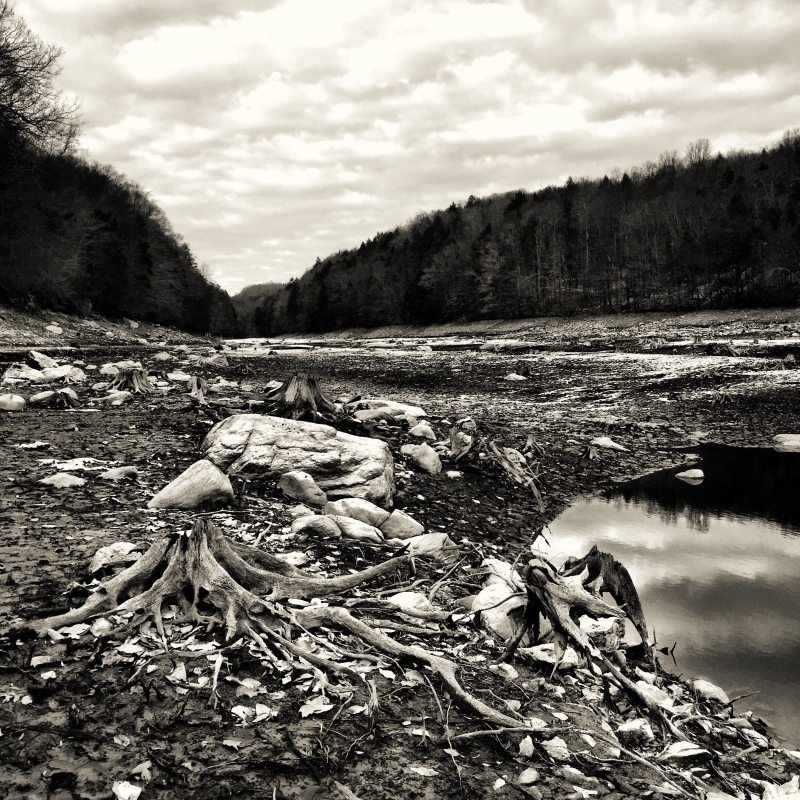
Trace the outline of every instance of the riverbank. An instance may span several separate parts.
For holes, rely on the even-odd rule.
[[[510,697],[550,723],[550,736],[564,738],[572,755],[560,762],[535,743],[532,755],[520,755],[520,736],[476,736],[447,748],[434,695],[407,677],[414,665],[396,664],[393,678],[375,674],[381,704],[369,731],[357,716],[298,718],[295,692],[262,698],[278,715],[265,724],[243,727],[229,710],[249,700],[234,680],[225,682],[222,705],[208,707],[208,694],[187,686],[194,681],[166,681],[180,659],[147,661],[154,669],[131,680],[141,663],[134,653],[74,640],[58,643],[58,660],[35,666],[19,660],[50,649],[52,642],[10,647],[2,682],[20,689],[19,699],[3,705],[3,758],[0,783],[10,787],[8,796],[51,797],[109,797],[110,777],[146,786],[141,800],[186,791],[199,798],[234,796],[277,797],[336,797],[335,780],[363,799],[397,796],[391,786],[404,785],[407,797],[576,797],[587,791],[609,798],[669,795],[673,791],[656,772],[627,756],[598,752],[579,742],[582,729],[603,737],[602,718],[586,712],[587,705],[601,707],[602,695],[591,701],[582,690],[598,691],[580,672],[557,679],[515,662],[516,679],[486,669],[502,651],[501,643],[455,631],[465,680],[493,704]],[[469,415],[492,439],[520,448],[533,436],[544,511],[534,496],[491,467],[460,468],[461,478],[416,472],[398,450],[409,438],[404,428],[375,428],[371,433],[388,441],[399,466],[397,504],[433,531],[445,530],[475,561],[479,554],[525,560],[534,537],[579,495],[600,491],[649,470],[683,463],[686,448],[699,441],[768,446],[775,434],[800,431],[800,372],[780,354],[711,355],[674,319],[670,329],[693,344],[682,353],[655,353],[632,342],[626,350],[596,346],[586,351],[418,350],[398,342],[371,349],[362,345],[269,353],[269,347],[243,344],[226,352],[227,367],[190,362],[191,353],[167,347],[170,361],[153,361],[151,348],[132,342],[126,349],[87,347],[87,363],[138,357],[155,373],[180,368],[213,382],[219,377],[231,383],[208,397],[235,410],[247,410],[246,391],[302,369],[316,376],[326,395],[386,397],[423,406],[442,437],[451,421]],[[0,552],[4,567],[0,623],[5,630],[13,618],[48,615],[88,582],[87,563],[97,548],[122,539],[145,545],[166,530],[188,525],[186,512],[147,512],[147,499],[196,459],[209,422],[192,409],[184,389],[170,383],[159,393],[111,410],[100,406],[84,386],[75,386],[84,404],[75,410],[37,409],[0,417],[7,450],[0,513],[6,524]],[[218,516],[228,534],[280,551],[299,550],[313,563],[335,572],[368,564],[371,554],[341,541],[337,552],[284,537],[290,507],[270,481],[247,485],[241,505]],[[693,724],[689,733],[710,752],[687,762],[708,785],[762,795],[757,780],[782,784],[800,767],[771,743],[751,750],[745,741],[707,733]],[[97,465],[135,465],[139,479],[112,485],[99,480],[90,468],[85,486],[58,491],[36,482],[55,468],[44,459],[97,458]],[[481,724],[442,703],[453,736],[476,732]],[[258,662],[245,657],[232,677],[245,675],[279,693]],[[673,776],[677,764],[657,761],[658,741],[640,752]],[[604,435],[626,449],[611,450],[589,444]],[[523,787],[516,778],[532,766],[540,779]],[[722,727],[719,707],[708,707],[713,732]],[[725,338],[729,328],[706,328],[706,338]],[[131,771],[149,760],[150,782]],[[184,659],[189,674],[199,662],[205,675],[207,663]],[[48,443],[43,449],[24,448],[37,441]],[[760,325],[793,325],[761,319]],[[740,717],[747,700],[735,704]]]

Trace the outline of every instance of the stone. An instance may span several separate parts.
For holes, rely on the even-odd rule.
[[[28,357],[29,361],[33,364],[36,369],[42,370],[46,368],[55,368],[59,366],[57,361],[49,356],[37,351],[33,350],[29,352]]]
[[[628,452],[627,448],[619,444],[607,436],[602,436],[600,437],[596,437],[589,442],[591,446],[625,452]]]
[[[7,393],[0,395],[0,410],[11,412],[20,411],[24,409],[26,402],[21,395]]]
[[[371,525],[349,517],[334,515],[327,518],[335,522],[344,538],[380,543],[385,540],[380,530]]]
[[[187,382],[192,378],[189,374],[181,370],[178,370],[167,373],[167,377],[170,381],[179,382]]]
[[[137,468],[133,466],[119,466],[121,467],[112,468],[103,472],[98,475],[98,478],[105,480],[117,481],[124,480],[137,480],[139,472]]]
[[[311,475],[304,471],[295,470],[284,473],[278,480],[278,488],[288,497],[313,506],[324,506],[327,502],[327,497],[325,493],[316,483]]]
[[[393,422],[395,421],[395,417],[389,409],[381,408],[376,408],[372,409],[364,409],[354,412],[353,417],[361,422],[374,421],[382,421]]]
[[[513,372],[504,376],[504,380],[516,382],[521,381],[526,381],[527,377]]]
[[[93,557],[90,563],[89,570],[92,574],[101,570],[108,566],[118,564],[127,563],[131,563],[136,560],[141,553],[137,552],[138,548],[136,544],[123,541],[99,548]]]
[[[389,519],[390,513],[386,510],[369,501],[362,498],[344,498],[326,503],[323,509],[323,513],[329,515],[337,515],[349,517],[379,528]]]
[[[130,391],[124,390],[113,390],[106,397],[101,398],[101,402],[106,403],[112,406],[120,406],[132,400],[133,395]]]
[[[436,451],[427,444],[423,443],[418,445],[407,444],[402,446],[401,453],[409,458],[415,466],[431,474],[437,474],[441,472],[442,466],[440,458]]]
[[[729,704],[730,700],[726,692],[720,687],[704,679],[696,679],[692,681],[692,687],[698,696],[704,700],[711,701],[715,701],[725,705]]]
[[[539,779],[539,773],[535,768],[529,767],[522,771],[517,778],[518,783],[524,786],[536,783]]]
[[[52,486],[56,488],[71,488],[81,486],[87,483],[86,479],[67,473],[62,472],[45,478],[38,481],[39,483]]]
[[[437,439],[436,435],[431,426],[428,422],[423,421],[418,423],[409,429],[409,435],[414,437],[426,439],[430,441],[434,441]]]
[[[303,504],[297,505],[287,509],[286,512],[292,520],[296,520],[300,518],[310,516],[316,513]]]
[[[649,721],[642,718],[632,719],[619,725],[616,730],[616,735],[623,744],[629,744],[640,745],[645,744],[654,740],[655,736]]]
[[[41,371],[41,375],[33,380],[38,383],[44,383],[62,380],[70,382],[81,382],[86,379],[86,375],[80,368],[67,364],[59,366],[46,368]]]
[[[342,533],[339,527],[333,518],[326,516],[313,514],[304,516],[294,520],[291,527],[291,533],[295,535],[309,533],[336,538],[341,538]]]
[[[779,452],[800,452],[800,434],[778,434],[773,439],[774,443],[774,449]]]
[[[159,351],[152,356],[152,360],[155,361],[162,362],[172,360],[173,356],[169,352],[165,351]]]
[[[63,334],[63,329],[59,325],[55,324],[51,324],[44,327],[47,331],[56,335],[60,335]]]
[[[201,452],[210,461],[231,474],[278,476],[290,470],[301,470],[313,475],[318,486],[330,497],[360,497],[385,506],[391,506],[394,490],[394,463],[387,444],[379,440],[338,432],[331,426],[253,414],[238,414],[225,419],[210,430],[201,447]]]
[[[577,652],[571,646],[567,646],[561,655],[560,660],[557,660],[557,656],[555,644],[551,643],[547,643],[528,647],[520,647],[517,651],[522,657],[529,660],[538,665],[543,665],[563,671],[575,668],[580,664],[580,658]]]
[[[505,583],[491,583],[483,588],[474,598],[472,604],[472,612],[480,612],[480,621],[482,626],[493,635],[507,641],[513,639],[518,632],[522,622],[523,611],[527,601],[526,596],[520,596],[512,587]]]
[[[224,504],[234,500],[234,493],[229,478],[213,463],[204,458],[194,463],[153,497],[148,504],[148,508],[174,508],[191,509],[203,506]]]
[[[409,612],[421,612],[426,613],[435,612],[435,608],[425,595],[419,592],[405,591],[386,597],[386,601],[397,607],[402,611]]]
[[[33,368],[26,364],[18,363],[12,363],[6,370],[3,375],[2,383],[14,383],[26,381],[37,382],[43,380],[43,372]]]
[[[458,550],[457,546],[446,533],[440,532],[423,534],[403,541],[403,552],[414,555],[429,555],[445,561],[452,561],[458,557]]]
[[[352,405],[362,409],[376,409],[380,408],[386,410],[394,417],[398,417],[402,415],[409,415],[417,418],[426,417],[426,412],[420,407],[394,401],[385,399],[371,399],[358,401]]]
[[[407,539],[424,534],[424,526],[405,512],[399,509],[395,509],[387,519],[379,526],[381,531],[386,538],[403,539]]]
[[[704,472],[700,469],[694,468],[692,469],[686,470],[676,474],[675,477],[684,482],[691,485],[698,485],[704,481]]]

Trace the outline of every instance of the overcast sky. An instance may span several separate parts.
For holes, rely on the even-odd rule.
[[[700,2],[623,0],[282,0],[17,0],[15,7],[40,36],[65,48],[60,86],[81,98],[84,122],[81,146],[91,158],[111,164],[150,191],[218,283],[233,293],[249,283],[288,279],[303,272],[317,259],[403,223],[416,214],[489,193],[536,188],[575,176],[596,176],[633,165],[706,135],[716,150],[773,144],[785,129],[800,126],[800,4],[799,0]]]

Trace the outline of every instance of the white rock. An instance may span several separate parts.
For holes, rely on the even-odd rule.
[[[520,785],[530,785],[536,783],[539,779],[539,773],[535,768],[529,767],[521,772],[518,777],[517,780]]]
[[[564,739],[560,737],[555,737],[550,740],[543,741],[541,746],[554,760],[561,761],[567,761],[571,759],[571,754]]]
[[[679,760],[693,758],[702,755],[708,754],[709,751],[689,741],[678,741],[670,744],[658,757],[658,761]]]
[[[14,363],[7,368],[3,375],[2,383],[16,383],[24,381],[38,382],[43,378],[43,371],[35,369],[26,364]]]
[[[329,426],[253,414],[241,414],[229,417],[213,427],[202,444],[201,451],[206,458],[232,474],[253,474],[280,475],[291,470],[302,470],[314,475],[317,483],[329,496],[361,497],[383,505],[391,505],[394,489],[394,465],[388,446],[379,440],[342,433]]]
[[[409,539],[424,533],[424,526],[405,512],[399,509],[395,509],[388,518],[379,527],[386,538],[401,539]]]
[[[725,691],[720,687],[704,679],[697,679],[692,681],[692,686],[697,695],[704,700],[715,701],[725,705],[730,704],[730,699]]]
[[[409,429],[409,435],[419,438],[426,439],[430,441],[434,441],[437,439],[436,435],[431,426],[428,422],[423,421],[418,423]]]
[[[369,409],[382,408],[388,410],[394,418],[405,414],[419,418],[427,416],[426,412],[420,407],[390,400],[384,399],[359,400],[355,406],[362,408],[371,408]]]
[[[391,603],[403,611],[410,612],[434,612],[435,608],[425,595],[419,592],[405,591],[390,596],[386,598],[387,602]]]
[[[555,667],[557,662],[555,644],[551,643],[547,643],[528,647],[520,647],[517,651],[521,656],[534,662],[534,663],[546,665],[550,667]],[[567,646],[558,662],[558,670],[565,671],[577,667],[581,662],[579,655],[571,646]]]
[[[102,402],[112,406],[120,406],[132,400],[133,396],[131,392],[126,390],[112,390],[108,395],[101,399]]]
[[[189,509],[212,504],[228,503],[234,499],[234,493],[229,479],[223,472],[208,460],[202,459],[194,463],[153,497],[148,504],[148,508],[176,508]]]
[[[779,452],[800,452],[800,434],[779,434],[774,437],[773,440],[775,442],[774,449]]]
[[[25,408],[26,402],[24,398],[19,395],[7,393],[0,395],[0,410],[9,412],[20,411]]]
[[[49,356],[37,351],[33,350],[28,353],[28,358],[35,364],[36,368],[42,370],[46,368],[53,368],[58,367],[58,362]]]
[[[409,458],[415,466],[431,474],[437,474],[441,472],[442,468],[441,460],[435,450],[425,443],[417,445],[407,444],[402,446],[401,452]]]
[[[515,596],[515,590],[504,583],[497,582],[484,587],[474,598],[472,604],[472,612],[480,612],[480,622],[491,634],[505,640],[510,640],[518,633],[522,620],[521,610],[525,607],[527,600],[525,596]]]
[[[59,325],[51,324],[44,327],[46,330],[56,335],[60,335],[63,334],[63,329]]]
[[[162,362],[172,360],[173,356],[168,352],[164,351],[161,351],[156,353],[152,356],[152,360]]]
[[[691,485],[699,485],[704,479],[704,472],[700,469],[695,468],[686,470],[676,474],[675,477],[684,482]]]
[[[52,486],[56,488],[69,488],[81,486],[87,483],[86,479],[67,473],[59,473],[37,481],[40,483]]]
[[[41,383],[52,382],[62,380],[73,382],[81,382],[86,379],[86,375],[80,368],[67,364],[59,366],[43,369],[39,378],[34,379],[34,382]]]
[[[328,500],[325,493],[316,483],[311,475],[306,472],[296,470],[292,470],[281,475],[278,481],[278,488],[288,497],[313,506],[324,506]]]
[[[504,376],[504,380],[517,382],[520,381],[526,381],[527,379],[525,376],[514,373],[510,373]]]
[[[458,550],[457,546],[446,533],[440,532],[423,534],[403,541],[404,548],[404,552],[415,555],[421,555],[425,554],[440,558],[446,561],[450,561],[458,558]]]
[[[184,383],[188,382],[192,378],[189,374],[181,370],[178,370],[167,373],[167,378],[171,381],[175,382]]]
[[[118,542],[99,548],[91,560],[89,568],[90,573],[94,573],[110,565],[134,562],[139,554],[136,543],[124,542]]]
[[[342,533],[339,527],[336,523],[333,518],[327,516],[311,514],[295,519],[291,526],[291,533],[294,535],[313,533],[321,536],[326,536],[334,538],[341,538]]]
[[[138,478],[138,469],[133,466],[122,466],[109,469],[98,475],[99,479],[117,481],[130,479],[134,480]]]
[[[606,449],[610,449],[619,451],[628,452],[627,448],[617,443],[607,436],[595,437],[590,441],[590,445]]]
[[[619,739],[624,743],[643,744],[654,740],[655,736],[649,721],[641,718],[637,718],[623,723],[617,727],[616,732]]]
[[[288,509],[287,508],[287,513],[293,521],[294,520],[304,517],[310,516],[316,513],[305,505],[299,504]]]
[[[384,542],[384,537],[380,530],[371,525],[349,517],[339,516],[334,515],[327,518],[334,521],[344,538],[354,539],[379,543]]]
[[[323,508],[323,514],[351,517],[378,528],[389,518],[390,512],[363,498],[342,498],[328,503]]]

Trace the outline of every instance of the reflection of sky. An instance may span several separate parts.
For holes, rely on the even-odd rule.
[[[758,689],[760,694],[739,704],[766,716],[779,732],[800,746],[800,689],[797,679],[800,656],[800,587],[796,581],[800,559],[800,535],[785,532],[775,522],[705,515],[702,529],[686,514],[663,515],[641,502],[629,502],[616,498],[583,500],[564,512],[551,526],[552,557],[563,560],[569,555],[583,555],[593,544],[614,554],[628,568],[639,591],[650,630],[655,629],[660,645],[670,645],[677,640],[676,656],[679,669],[688,677],[702,676],[723,686],[731,697]]]

